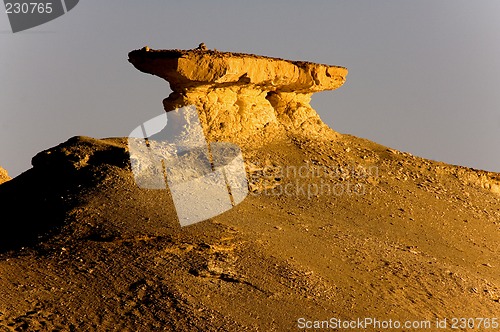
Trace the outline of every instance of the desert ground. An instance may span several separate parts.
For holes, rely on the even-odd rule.
[[[367,317],[398,320],[431,320],[456,317],[498,317],[500,312],[499,246],[500,234],[500,195],[466,179],[476,171],[419,158],[345,134],[340,140],[328,143],[295,140],[247,153],[246,160],[253,192],[240,204],[223,215],[180,229],[168,192],[136,188],[128,163],[124,139],[97,140],[81,137],[74,138],[42,155],[36,167],[0,186],[0,200],[2,204],[2,254],[0,260],[0,325],[3,330],[22,331],[118,330],[125,331],[182,330],[188,331],[297,330],[297,319],[322,320],[334,317],[345,320]],[[297,192],[287,194],[276,189],[285,185],[344,184],[363,184],[364,191],[336,194]],[[281,164],[323,170],[304,177],[274,177]],[[339,168],[353,164],[369,169],[376,164],[379,173],[339,172]],[[77,169],[82,156],[89,160],[87,166]]]

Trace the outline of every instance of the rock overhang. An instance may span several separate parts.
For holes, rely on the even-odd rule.
[[[333,90],[342,86],[346,79],[348,69],[338,66],[332,66],[303,61],[292,61],[250,54],[223,52],[201,48],[190,50],[153,50],[146,47],[129,53],[129,61],[140,71],[160,77],[169,82],[172,92],[162,103],[168,119],[164,132],[176,132],[176,127],[188,128],[189,119],[176,116],[176,112],[186,107],[195,106],[205,137],[210,141],[221,141],[232,142],[246,148],[252,148],[278,141],[286,140],[293,136],[335,139],[338,135],[322,122],[315,110],[310,105],[310,100],[313,93],[328,90]]]
[[[346,68],[339,66],[333,66],[303,61],[293,61],[257,55],[240,53],[222,52],[211,50],[152,50],[147,48],[129,52],[129,61],[140,71],[161,77],[169,82],[173,91],[179,92],[185,89],[190,89],[202,86],[225,87],[233,85],[254,85],[265,91],[273,91],[303,93],[313,93],[321,91],[337,89],[344,84],[348,72]]]

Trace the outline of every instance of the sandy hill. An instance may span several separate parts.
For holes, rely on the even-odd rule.
[[[268,83],[252,86],[254,77],[227,70],[239,83],[233,87],[223,70],[218,78],[222,85],[209,88],[219,99],[232,93],[242,106],[239,115],[221,114],[220,132],[207,115],[217,107],[215,103],[202,106],[200,88],[178,92],[165,103],[198,100],[201,119],[210,141],[223,137],[241,144],[251,193],[231,210],[203,222],[180,228],[169,190],[139,189],[131,169],[126,138],[101,139],[75,137],[34,157],[32,169],[0,186],[1,217],[0,250],[0,327],[7,330],[232,331],[297,331],[299,322],[331,319],[352,320],[367,317],[397,321],[429,321],[457,317],[500,317],[500,214],[499,175],[422,159],[351,135],[341,135],[319,123],[305,96],[294,96],[280,89],[270,92]],[[269,125],[243,126],[236,133],[224,121],[253,121],[245,116],[257,104],[246,104],[248,93],[268,108],[260,108]],[[147,64],[150,49],[131,55]],[[306,73],[291,69],[302,82],[308,82]],[[249,138],[255,133],[269,139],[253,143]],[[197,51],[193,56],[204,57],[212,51]],[[315,86],[324,84],[316,74]],[[267,130],[272,125],[280,135]],[[190,54],[180,53],[186,62]],[[156,68],[170,68],[156,62]],[[178,59],[170,53],[165,59]]]

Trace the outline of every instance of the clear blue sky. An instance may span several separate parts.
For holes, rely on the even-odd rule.
[[[356,135],[417,155],[451,163],[500,172],[500,1],[421,0],[307,1],[178,1],[84,0],[69,13],[53,21],[26,32],[11,34],[6,14],[0,12],[0,164],[14,176],[29,168],[32,156],[75,135],[99,137],[127,136],[137,125],[163,112],[162,101],[170,92],[166,82],[138,71],[127,62],[127,52],[145,45],[155,48],[193,48],[203,41],[211,48],[226,51],[237,51],[344,66],[349,69],[348,81],[340,90],[316,94],[312,103],[324,121],[337,131]]]

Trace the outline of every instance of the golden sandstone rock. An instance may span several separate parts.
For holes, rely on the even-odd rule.
[[[9,180],[10,180],[10,176],[9,178],[7,171],[4,169],[0,167],[0,184],[5,182]]]
[[[140,71],[158,76],[168,81],[173,92],[164,101],[164,107],[167,112],[184,106],[195,105],[207,139],[211,141],[230,141],[245,146],[250,142],[253,146],[284,138],[289,134],[297,136],[334,138],[337,134],[324,124],[310,104],[311,95],[316,92],[337,89],[346,81],[347,68],[300,61],[292,61],[249,54],[221,52],[199,48],[194,50],[136,50],[129,53],[129,61]]]

